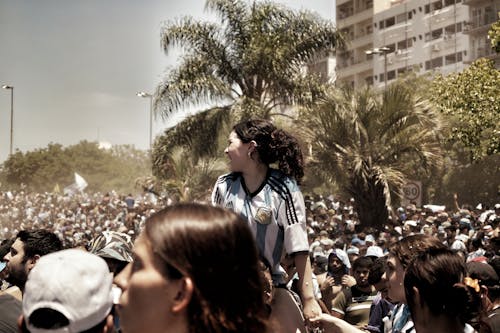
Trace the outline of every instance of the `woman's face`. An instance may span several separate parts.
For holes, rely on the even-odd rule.
[[[168,280],[161,269],[162,264],[158,257],[153,254],[152,250],[143,232],[137,239],[134,248],[134,261],[127,266],[115,279],[115,283],[122,289],[122,294],[120,298],[120,303],[117,307],[121,328],[124,333],[149,332],[168,332],[168,328],[172,326],[170,322],[172,319],[171,309],[176,291],[176,281]]]
[[[229,159],[229,167],[230,171],[235,172],[242,172],[245,167],[248,163],[250,158],[248,154],[249,152],[249,143],[243,143],[234,131],[232,131],[228,139],[228,145],[225,152]]]
[[[388,255],[386,271],[383,277],[387,282],[387,287],[388,297],[394,302],[401,302],[406,303],[404,287],[404,276],[405,272],[403,267],[399,259],[391,254]]]

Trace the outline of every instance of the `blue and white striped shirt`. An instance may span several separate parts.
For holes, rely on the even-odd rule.
[[[265,260],[271,269],[274,285],[285,283],[284,276],[285,272],[280,266],[280,261],[284,252],[291,254],[309,250],[306,228],[305,206],[302,194],[295,180],[286,176],[280,170],[270,169],[261,187],[255,193],[250,193],[246,188],[242,175],[238,173],[230,173],[219,177],[215,185],[212,195],[212,204],[233,210],[247,220],[256,240],[261,257]]]

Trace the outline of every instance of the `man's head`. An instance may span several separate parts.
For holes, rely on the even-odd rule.
[[[25,292],[23,296],[22,317],[20,321],[21,329],[32,333],[62,332],[102,332],[105,325],[109,329],[113,324],[110,314],[113,304],[112,282],[113,278],[104,260],[95,255],[79,249],[68,249],[43,256],[32,270],[26,283]]]
[[[369,257],[359,257],[353,262],[352,269],[353,275],[356,280],[357,286],[363,288],[370,286],[370,284],[368,281],[370,270],[373,264],[373,259]]]
[[[375,259],[369,273],[368,280],[369,284],[373,285],[377,291],[381,293],[383,298],[388,298],[387,291],[387,285],[386,281],[383,277],[384,273],[386,269],[386,263],[387,257],[383,256]]]
[[[89,242],[87,249],[89,252],[97,255],[105,260],[111,272],[115,275],[119,273],[129,262],[132,262],[132,252],[133,244],[130,235],[124,233],[112,231],[104,231]]]
[[[41,229],[39,230],[23,230],[18,233],[14,242],[10,248],[10,252],[5,255],[3,259],[6,263],[6,280],[12,284],[17,286],[23,291],[28,274],[40,257],[42,256],[62,249],[62,242],[53,232]]]

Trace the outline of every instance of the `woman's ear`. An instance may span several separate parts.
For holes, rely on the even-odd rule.
[[[250,152],[254,152],[256,151],[256,147],[258,146],[255,140],[251,140],[253,141],[250,141],[249,150]]]
[[[175,313],[179,312],[186,308],[191,300],[194,288],[193,282],[190,277],[183,277],[179,283],[179,288],[173,302],[172,311]]]

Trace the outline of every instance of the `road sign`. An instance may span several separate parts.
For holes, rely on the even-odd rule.
[[[404,184],[402,189],[403,195],[403,204],[405,205],[414,202],[417,206],[421,206],[422,198],[422,185],[420,181],[409,181],[405,184]]]

